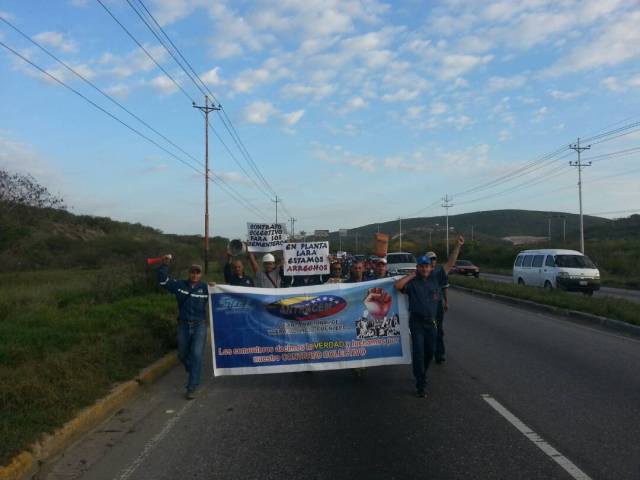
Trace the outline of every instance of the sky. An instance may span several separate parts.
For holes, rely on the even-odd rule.
[[[150,225],[169,233],[203,233],[204,213],[204,118],[190,103],[204,104],[204,96],[137,15],[147,8],[225,111],[210,113],[210,169],[215,178],[210,187],[212,234],[232,237],[244,236],[247,222],[274,222],[277,204],[279,222],[295,217],[295,230],[339,229],[401,218],[442,215],[441,197],[451,196],[451,214],[510,208],[578,212],[576,154],[568,145],[640,121],[640,4],[635,0],[414,1],[342,0],[217,1],[205,0],[102,0],[107,8],[165,71],[161,71],[97,0],[0,0],[0,15],[152,127],[141,124],[1,21],[0,41],[157,144],[151,143],[0,46],[0,169],[31,174],[54,193],[62,196],[73,212]],[[636,128],[594,140],[581,159],[594,163],[582,170],[584,212],[610,217],[627,216],[640,205],[640,131]]]

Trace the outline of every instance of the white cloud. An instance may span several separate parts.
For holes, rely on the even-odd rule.
[[[449,110],[448,106],[445,103],[438,101],[432,103],[430,109],[429,114],[435,116],[440,115],[445,113]]]
[[[104,89],[105,92],[117,98],[123,99],[127,97],[131,91],[131,87],[127,85],[119,83],[121,84],[115,84],[111,86]]]
[[[343,110],[344,113],[351,111],[361,109],[367,106],[369,104],[362,97],[358,96],[354,97],[353,97],[346,102],[346,106]]]
[[[293,126],[297,124],[303,116],[305,112],[304,110],[298,110],[293,112],[282,114],[282,116],[284,123],[288,126]]]
[[[366,172],[374,172],[376,169],[376,162],[374,158],[364,155],[355,154],[346,150],[341,145],[327,146],[318,146],[312,150],[311,155],[318,160],[337,165],[344,165],[353,167]]]
[[[71,40],[63,33],[54,31],[45,31],[33,36],[34,40],[40,43],[57,49],[66,53],[72,53],[77,51],[77,46],[75,42]]]
[[[247,106],[244,110],[243,118],[249,123],[258,124],[264,124],[268,122],[271,116],[277,113],[277,111],[272,103],[265,101],[255,101]]]
[[[612,76],[607,77],[601,81],[602,85],[611,91],[619,93],[627,90],[630,88],[636,88],[640,87],[640,74],[634,76],[626,78],[620,78]]]
[[[479,66],[489,63],[493,57],[490,55],[478,56],[462,54],[447,54],[441,60],[441,65],[438,71],[438,75],[444,80],[446,80],[454,78],[469,72]]]
[[[177,87],[170,78],[165,75],[159,75],[147,83],[158,91],[166,95],[169,95],[177,91]]]
[[[541,107],[535,111],[533,113],[531,121],[534,123],[538,123],[542,121],[547,114],[548,113],[548,109],[546,106],[542,106],[544,107]]]
[[[243,185],[251,185],[252,183],[250,179],[245,175],[235,171],[223,172],[225,171],[214,171],[215,175],[223,180],[228,183],[231,183]]]
[[[336,90],[335,85],[327,83],[313,85],[297,84],[290,83],[285,85],[282,89],[282,93],[285,97],[298,98],[309,96],[317,100],[319,100],[333,94]]]
[[[241,93],[246,93],[250,92],[262,84],[271,83],[291,75],[290,71],[278,58],[272,57],[263,62],[261,67],[254,69],[247,69],[242,71],[231,83],[234,91]]]
[[[411,106],[407,108],[406,112],[406,116],[410,119],[416,119],[420,117],[425,108],[424,106]]]
[[[103,53],[97,61],[98,64],[104,66],[106,74],[122,78],[128,77],[137,74],[151,71],[157,68],[155,64],[146,54],[141,48],[136,49],[124,55],[119,55],[108,52]],[[143,45],[153,58],[161,64],[166,60],[168,54],[164,48],[160,45],[150,46],[152,45]]]
[[[383,162],[385,168],[387,169],[411,172],[426,172],[432,170],[432,165],[425,161],[420,154],[414,154],[410,160],[401,155],[390,156],[385,158]]]
[[[218,86],[224,84],[224,82],[221,78],[219,74],[219,67],[215,67],[201,74],[200,77],[204,83],[210,86]]]
[[[526,77],[522,75],[514,75],[516,76],[506,77],[494,76],[489,79],[488,89],[493,92],[503,90],[513,89],[521,87],[526,83]]]
[[[568,91],[554,90],[549,90],[549,95],[558,100],[571,100],[576,98],[582,95],[585,91],[572,91],[566,92]]]
[[[403,88],[395,92],[388,94],[384,94],[381,98],[382,101],[387,102],[403,102],[412,100],[416,98],[420,93],[420,89],[414,89],[412,90]]]

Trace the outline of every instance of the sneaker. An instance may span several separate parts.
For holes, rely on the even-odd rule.
[[[186,392],[185,397],[188,400],[192,400],[196,398],[195,390],[190,390],[189,388]]]

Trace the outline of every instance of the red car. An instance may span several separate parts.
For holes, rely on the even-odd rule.
[[[455,264],[450,273],[460,274],[465,276],[469,275],[473,275],[474,277],[478,278],[480,274],[480,269],[471,262],[467,260],[458,260]]]

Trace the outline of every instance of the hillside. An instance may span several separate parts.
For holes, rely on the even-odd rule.
[[[548,237],[549,219],[551,219],[551,238],[561,241],[563,233],[563,217],[566,218],[566,241],[571,242],[579,238],[579,215],[561,212],[554,212],[519,210],[494,210],[468,213],[448,216],[450,231],[464,234],[470,240],[473,227],[473,236],[475,240],[493,243],[509,243],[502,240],[504,237],[517,236]],[[446,218],[442,216],[402,219],[403,249],[407,241],[421,248],[427,247],[431,237],[431,244],[443,242],[446,234]],[[359,250],[365,251],[371,248],[373,235],[378,231],[389,234],[399,246],[399,220],[355,227],[349,230],[348,236],[342,239],[343,247],[355,250],[356,231],[358,235]],[[597,227],[606,228],[610,220],[592,216],[584,216],[584,222],[587,235],[590,230]],[[330,239],[335,246],[339,243],[338,232],[331,232]]]
[[[20,271],[61,268],[98,268],[108,266],[132,264],[144,265],[146,258],[169,252],[174,253],[179,267],[194,261],[202,262],[202,237],[164,234],[158,230],[143,225],[115,221],[108,218],[73,214],[63,210],[15,205],[11,208],[0,202],[0,272]],[[211,260],[221,260],[227,243],[226,238],[216,237],[210,240]]]

